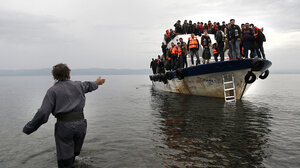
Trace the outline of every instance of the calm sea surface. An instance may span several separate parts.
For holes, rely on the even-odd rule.
[[[80,156],[76,162],[78,167],[93,167],[114,168],[125,167],[129,168],[200,167],[244,167],[248,168],[255,167],[265,167],[276,168],[281,167],[300,168],[300,75],[285,75],[271,74],[266,80],[259,80],[252,86],[243,99],[235,104],[226,104],[223,99],[209,98],[154,91],[147,75],[131,76],[104,76],[107,80],[104,86],[93,92],[86,95],[87,99],[85,110],[85,115],[88,121],[88,129],[85,142]],[[55,118],[51,116],[49,121],[29,136],[22,133],[22,128],[33,116],[39,107],[48,88],[54,83],[50,76],[31,76],[29,77],[0,77],[0,168],[51,168],[56,167],[56,155],[54,137],[54,128]],[[71,80],[95,80],[97,76],[73,76]]]

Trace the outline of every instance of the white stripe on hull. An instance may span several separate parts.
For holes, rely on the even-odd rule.
[[[182,81],[177,78],[175,78],[171,80],[168,80],[168,84],[164,84],[163,82],[153,81],[154,88],[160,90],[177,93],[196,95],[211,97],[215,97],[224,98],[224,96],[223,75],[233,75],[234,77],[236,92],[236,99],[240,99],[244,88],[245,82],[245,75],[250,71],[250,67],[249,69],[238,70],[232,71],[213,73],[201,75],[185,77]],[[261,72],[254,72],[257,78],[259,76]],[[251,84],[248,84],[246,89],[245,92],[247,91]]]

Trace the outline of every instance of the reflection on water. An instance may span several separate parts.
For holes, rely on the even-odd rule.
[[[152,109],[159,112],[157,118],[163,120],[158,120],[165,147],[157,147],[158,153],[164,160],[164,166],[169,167],[256,167],[260,167],[264,158],[269,157],[270,153],[267,149],[268,147],[268,138],[270,118],[271,117],[269,107],[259,107],[252,103],[245,101],[240,101],[235,104],[226,104],[223,99],[208,98],[196,96],[190,96],[156,91],[151,89],[151,105]]]

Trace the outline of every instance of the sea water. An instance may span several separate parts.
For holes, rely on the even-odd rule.
[[[256,81],[241,101],[234,103],[225,103],[223,99],[184,95],[164,92],[154,90],[147,75],[102,76],[107,79],[106,83],[97,90],[86,95],[87,100],[84,113],[88,123],[87,135],[80,156],[76,161],[77,167],[99,167],[114,168],[125,167],[132,168],[189,167],[285,167],[296,168],[300,167],[300,90],[299,86],[300,80],[300,75],[288,75],[270,74],[267,79]],[[49,121],[29,136],[22,133],[23,126],[31,119],[40,106],[47,89],[55,83],[50,76],[12,76],[0,78],[0,168],[46,168],[57,167],[54,134],[55,117],[50,116]],[[72,80],[95,80],[97,76],[72,76]]]

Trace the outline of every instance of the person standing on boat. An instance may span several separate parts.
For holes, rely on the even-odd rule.
[[[197,59],[196,64],[196,65],[200,64],[199,53],[198,54],[199,48],[199,42],[197,38],[196,38],[194,34],[191,34],[191,36],[188,40],[187,48],[188,48],[191,58],[192,65],[194,65],[194,55],[195,55]]]
[[[175,70],[175,66],[177,61],[178,51],[177,47],[172,41],[170,50],[171,58],[171,69],[174,70]]]
[[[203,51],[202,55],[203,59],[203,64],[208,63],[209,63],[209,61],[211,57],[210,47],[211,45],[211,40],[209,36],[208,37],[208,33],[207,30],[204,30],[204,34],[201,38],[201,44],[203,47]]]
[[[183,49],[184,51],[183,47],[182,47],[180,42],[177,43],[178,53],[178,67],[180,68],[184,68],[184,54]]]
[[[175,29],[175,33],[178,34],[182,34],[182,29],[181,22],[179,19],[174,25]]]
[[[213,47],[213,53],[215,61],[216,62],[218,62],[219,51],[218,50],[218,44],[216,43],[214,43],[212,49]]]
[[[250,27],[249,23],[246,23],[245,25],[245,29],[244,27],[242,31],[242,36],[241,36],[243,41],[244,53],[245,58],[248,58],[248,52],[250,48],[252,55],[257,55],[256,52],[255,48],[253,47],[254,45],[254,30],[251,28]]]
[[[81,150],[84,140],[86,133],[87,126],[87,122],[84,118],[83,112],[85,104],[85,94],[93,91],[97,89],[99,84],[100,85],[104,84],[105,80],[100,77],[97,78],[96,81],[90,82],[70,81],[70,70],[66,64],[58,64],[53,67],[52,73],[53,77],[56,82],[52,87],[48,89],[41,106],[38,110],[31,121],[30,121],[24,126],[23,131],[26,134],[30,134],[37,130],[41,125],[47,122],[50,114],[52,113],[57,119],[55,126],[55,136],[57,156],[58,168],[72,168],[76,156],[78,156]]]
[[[256,46],[256,51],[257,55],[260,59],[262,56],[264,60],[265,59],[265,55],[263,46],[263,42],[265,42],[266,41],[265,36],[262,31],[263,31],[263,29],[259,29],[259,28],[253,25],[253,28],[255,32],[255,40],[257,45]]]
[[[222,30],[225,34],[225,30],[226,26],[225,21],[223,21],[221,27],[220,25],[220,30]]]
[[[183,34],[187,34],[188,32],[188,28],[189,26],[187,20],[184,20],[184,22],[182,26]]]
[[[217,31],[215,35],[215,39],[217,43],[218,49],[217,49],[221,59],[221,61],[224,61],[224,46],[225,38],[224,34],[222,30],[217,30]]]
[[[156,64],[154,58],[152,58],[152,60],[150,64],[150,68],[152,68],[153,74],[156,74]]]
[[[187,67],[188,65],[187,64],[187,54],[188,52],[187,45],[183,40],[182,38],[179,38],[179,40],[183,49],[183,55],[184,63],[184,67],[188,68]]]
[[[207,26],[208,34],[213,34],[213,25],[209,19]]]
[[[163,42],[162,41],[162,46],[161,46],[163,54],[164,60],[168,59],[167,58],[167,45]]]
[[[241,30],[239,26],[237,25],[235,25],[235,20],[233,19],[230,20],[231,25],[228,31],[229,35],[228,33],[229,43],[232,50],[232,59],[235,59],[240,56],[240,51],[241,35]]]
[[[186,33],[190,34],[194,33],[194,26],[191,20],[190,19],[188,26],[188,32]]]

